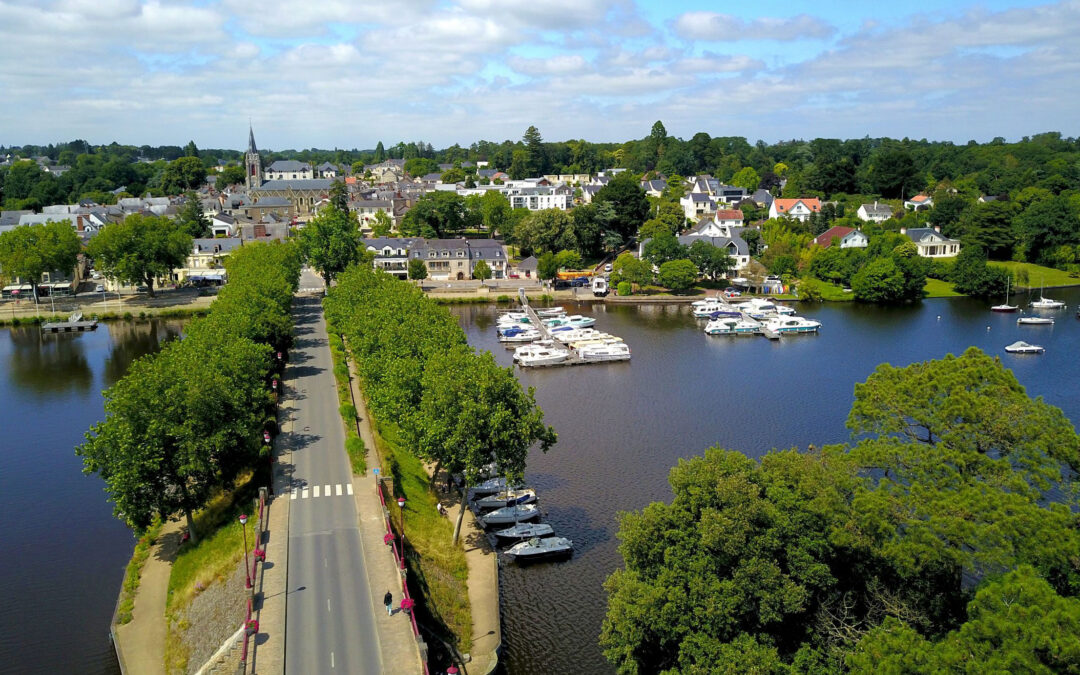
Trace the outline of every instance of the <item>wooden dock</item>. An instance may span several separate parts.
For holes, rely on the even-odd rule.
[[[543,340],[548,340],[558,344],[569,352],[570,356],[564,361],[556,363],[531,365],[525,366],[519,363],[518,366],[529,368],[540,368],[570,366],[615,363],[625,361],[630,359],[614,360],[586,360],[581,358],[576,351],[568,345],[564,345],[553,338],[550,328],[545,324],[530,305],[523,303],[522,307],[529,319],[529,323],[534,326],[541,334]],[[506,343],[507,348],[516,348],[520,344],[514,343]]]
[[[45,323],[41,325],[42,332],[51,334],[62,333],[92,331],[96,329],[98,321],[94,320],[81,320],[73,322],[70,321]]]

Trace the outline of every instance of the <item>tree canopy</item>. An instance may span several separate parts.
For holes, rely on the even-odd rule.
[[[351,264],[361,259],[364,250],[358,222],[355,213],[331,205],[322,210],[304,226],[299,235],[299,246],[303,258],[320,273],[328,285]]]
[[[16,227],[0,234],[0,274],[9,279],[19,277],[31,284],[33,295],[37,298],[37,287],[44,273],[56,271],[69,276],[75,268],[82,245],[80,239],[67,220],[42,224]]]
[[[174,268],[181,266],[192,251],[192,238],[183,223],[166,218],[135,213],[128,216],[121,222],[107,225],[89,242],[88,252],[95,262],[96,268],[108,277],[132,284],[144,284],[153,298],[155,281],[160,278],[167,278]]]

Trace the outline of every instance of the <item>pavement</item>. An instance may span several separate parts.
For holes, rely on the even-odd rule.
[[[36,306],[32,298],[14,300],[8,299],[0,301],[0,318],[9,320],[16,317],[22,318],[40,315],[69,314],[78,311],[88,315],[95,313],[99,314],[131,312],[136,315],[141,311],[151,314],[176,308],[207,309],[216,296],[212,294],[199,295],[199,289],[185,288],[181,289],[156,289],[154,299],[143,293],[106,293],[83,292],[76,296],[64,296],[51,299],[47,297],[41,298]]]
[[[126,672],[151,675],[164,674],[164,648],[167,632],[167,626],[165,614],[168,587],[172,566],[180,542],[182,522],[168,521],[164,525],[144,564],[135,598],[131,622],[115,627],[117,650]]]

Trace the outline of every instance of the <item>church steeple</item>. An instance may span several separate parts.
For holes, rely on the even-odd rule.
[[[249,190],[259,187],[262,182],[261,161],[259,153],[256,146],[252,128],[249,123],[249,143],[247,151],[245,155],[245,164],[246,186]]]

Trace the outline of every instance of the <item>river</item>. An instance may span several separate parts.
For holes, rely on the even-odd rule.
[[[0,330],[0,452],[0,622],[0,673],[120,673],[107,632],[124,571],[135,542],[131,531],[113,516],[99,477],[82,475],[82,463],[73,450],[89,426],[103,418],[102,391],[123,375],[135,358],[158,349],[163,342],[180,334],[183,321],[154,321],[147,323],[105,323],[92,333],[43,336],[37,327],[15,327]]]
[[[532,452],[525,478],[538,492],[545,521],[574,542],[575,553],[571,561],[519,568],[505,564],[500,579],[505,664],[510,675],[613,672],[597,645],[606,604],[603,580],[622,563],[617,551],[617,513],[671,498],[666,474],[676,462],[715,444],[757,457],[772,449],[842,442],[850,438],[845,426],[855,383],[864,380],[881,361],[900,366],[977,346],[1001,358],[1031,394],[1062,408],[1070,420],[1080,419],[1080,322],[1075,315],[1080,289],[1054,289],[1050,296],[1068,302],[1068,310],[1054,312],[1055,326],[1016,326],[1016,315],[989,313],[989,303],[965,298],[930,300],[908,307],[888,308],[842,303],[798,307],[800,313],[823,322],[821,333],[769,341],[762,337],[707,337],[687,306],[567,305],[573,311],[596,316],[597,328],[621,336],[632,349],[632,362],[575,367],[516,371],[523,385],[535,387],[537,400],[559,435],[559,443],[546,454]],[[511,353],[495,340],[495,309],[488,306],[461,306],[453,308],[474,347],[491,350],[501,364],[511,365]],[[1020,339],[1047,347],[1045,355],[1007,355],[1002,347]]]

